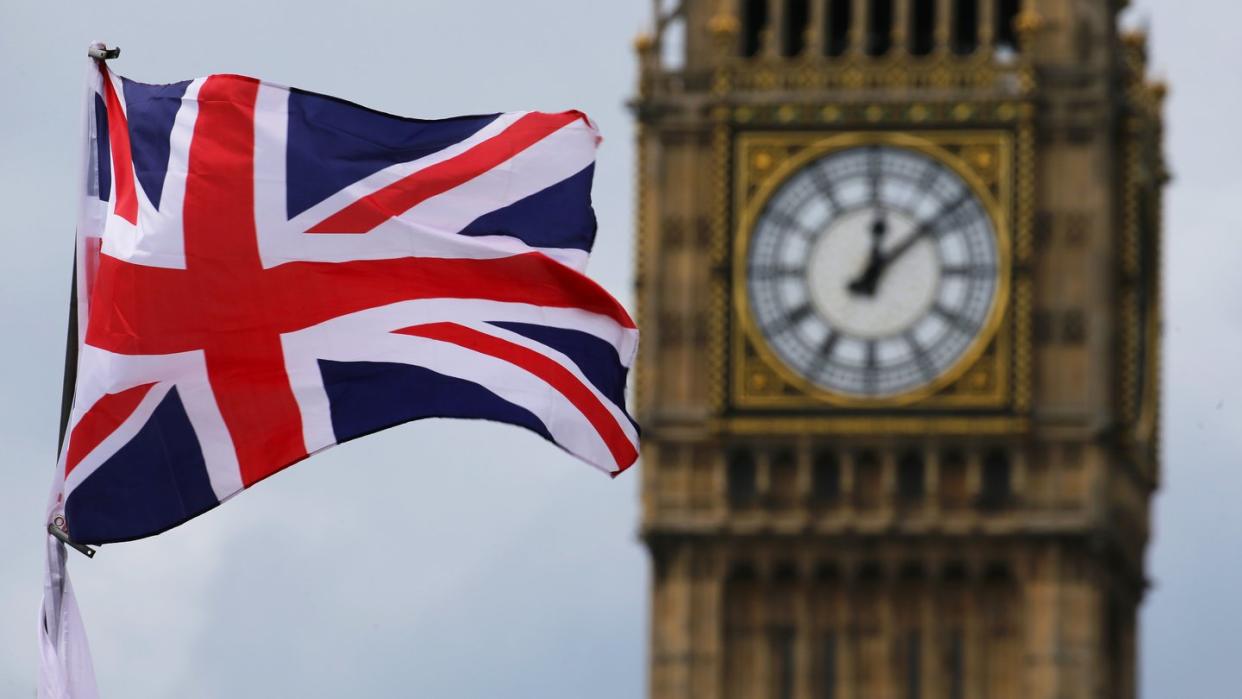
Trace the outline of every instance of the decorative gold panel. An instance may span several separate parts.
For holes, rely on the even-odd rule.
[[[1029,327],[1030,289],[1025,277],[1015,279],[1014,251],[1024,249],[1026,241],[1015,241],[1015,234],[1029,232],[1029,222],[1016,220],[1031,213],[1018,206],[1017,186],[1023,178],[1017,159],[1018,132],[1002,128],[983,130],[868,131],[743,131],[736,133],[732,147],[731,256],[728,305],[729,329],[727,336],[727,381],[728,407],[733,410],[799,410],[827,416],[827,410],[876,411],[900,408],[922,412],[969,409],[1015,412],[1015,385],[1028,383],[1028,376],[1017,374],[1016,366],[1029,373],[1029,362],[1019,362],[1014,331]],[[757,215],[776,188],[805,164],[836,150],[873,143],[897,145],[928,153],[957,172],[980,196],[997,232],[1002,271],[995,304],[982,332],[954,367],[928,386],[898,396],[870,399],[833,394],[788,369],[770,350],[751,319],[745,279],[745,251]],[[1017,420],[1005,424],[1015,431],[1024,429],[1026,422]],[[751,114],[733,114],[734,120],[746,122]]]

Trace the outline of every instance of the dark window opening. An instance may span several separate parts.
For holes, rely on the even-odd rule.
[[[1015,630],[1016,600],[1014,594],[1014,582],[1008,565],[1002,561],[994,561],[985,566],[982,578],[983,625],[987,633],[993,637],[1000,638],[1012,635]]]
[[[857,576],[858,594],[852,598],[850,606],[854,617],[854,623],[858,633],[869,636],[879,634],[881,626],[881,598],[880,591],[883,581],[883,572],[878,562],[866,561],[860,565]]]
[[[652,547],[651,552],[653,575],[658,584],[667,578],[669,570],[669,566],[671,557],[668,552],[664,547]]]
[[[733,505],[743,505],[752,503],[755,499],[757,494],[757,477],[755,460],[751,451],[747,449],[740,449],[733,452],[729,457],[727,477],[729,500]]]
[[[1052,323],[1051,312],[1045,309],[1037,309],[1034,314],[1033,327],[1033,334],[1035,342],[1042,344],[1052,342],[1054,338]]]
[[[1086,321],[1084,313],[1081,309],[1071,309],[1064,312],[1062,335],[1065,343],[1071,345],[1080,345],[1084,343],[1086,339]]]
[[[788,449],[780,449],[771,455],[769,478],[769,493],[776,501],[791,501],[796,497],[797,481],[797,461],[795,453]]]
[[[893,20],[893,0],[872,0],[869,4],[866,47],[868,55],[875,56],[881,56],[887,53],[891,47]]]
[[[934,48],[935,35],[936,5],[937,0],[913,0],[913,5],[911,9],[910,46],[910,52],[914,55],[922,56],[930,54]]]
[[[953,560],[946,563],[943,568],[942,577],[944,582],[949,585],[957,585],[964,584],[968,577],[968,572],[965,563],[959,560]]]
[[[874,507],[879,505],[882,497],[882,477],[878,455],[874,451],[867,450],[857,453],[855,459],[855,475],[854,479],[856,504],[861,507]]]
[[[992,584],[1001,584],[1008,583],[1012,578],[1008,565],[1004,561],[990,562],[985,568],[982,578],[985,583]]]
[[[1105,616],[1105,631],[1103,635],[1103,653],[1106,664],[1106,670],[1110,686],[1117,688],[1122,688],[1126,674],[1127,656],[1125,645],[1124,613],[1116,601],[1110,601],[1107,605]]]
[[[924,575],[924,570],[922,565],[916,562],[910,562],[902,565],[899,574],[899,579],[905,583],[917,583],[923,579]]]
[[[963,632],[960,628],[953,628],[948,633],[948,641],[946,651],[947,688],[948,699],[964,699],[964,670],[965,660]]]
[[[762,47],[762,39],[769,20],[768,13],[768,0],[745,0],[743,4],[742,37],[741,51],[743,56],[752,57],[757,56]]]
[[[1005,506],[1009,501],[1011,494],[1011,470],[1008,455],[1002,450],[997,449],[989,452],[984,458],[980,497],[982,506],[986,508],[997,508]]]
[[[940,454],[939,488],[941,502],[943,506],[950,508],[965,506],[968,502],[968,497],[965,457],[959,449],[947,449]]]
[[[845,53],[849,44],[850,28],[852,21],[852,0],[830,0],[829,10],[826,14],[827,27],[824,33],[826,38],[825,45],[825,51],[830,56],[839,56]]]
[[[779,626],[771,630],[771,641],[772,663],[771,669],[772,687],[772,696],[778,699],[793,699],[795,668],[794,652],[795,648],[795,633],[793,628],[785,626]]]
[[[840,466],[836,454],[831,451],[821,451],[815,455],[812,470],[812,494],[815,501],[821,503],[833,502],[840,497]]]
[[[915,501],[923,498],[925,490],[925,476],[924,461],[922,455],[916,451],[909,451],[902,455],[898,464],[898,497],[904,501]]]
[[[818,657],[821,665],[819,673],[819,688],[815,696],[819,699],[836,699],[837,695],[836,689],[837,681],[837,647],[835,634],[831,631],[826,631],[821,634]]]
[[[797,568],[792,562],[784,562],[777,565],[773,574],[773,582],[777,585],[786,585],[788,586],[796,584],[799,576]]]
[[[815,568],[814,575],[815,580],[820,583],[833,583],[839,581],[841,573],[838,567],[833,563],[821,563]]]
[[[905,640],[905,695],[906,699],[921,699],[921,638],[918,630],[910,630]]]
[[[757,581],[758,577],[757,573],[752,565],[746,562],[740,562],[732,565],[729,571],[728,580],[731,583],[753,583]]]
[[[783,22],[782,43],[784,57],[795,57],[801,55],[805,48],[806,36],[810,14],[810,0],[786,0]]]
[[[1015,51],[1019,49],[1015,24],[1020,8],[1021,0],[998,0],[996,20],[997,24],[995,32],[998,46]]]
[[[954,7],[952,42],[954,52],[960,55],[972,54],[977,48],[979,42],[978,29],[979,20],[978,11],[978,0],[955,0]]]
[[[879,584],[883,577],[883,571],[879,563],[875,561],[868,560],[862,563],[859,567],[857,575],[858,580],[865,586],[874,586]]]

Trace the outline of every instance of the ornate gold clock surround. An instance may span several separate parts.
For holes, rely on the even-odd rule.
[[[1030,361],[1022,341],[1030,331],[1030,282],[1023,262],[1030,257],[1032,171],[1028,158],[1031,136],[1026,120],[1028,105],[1003,104],[990,111],[1000,122],[976,129],[895,130],[873,122],[827,134],[822,130],[769,130],[751,122],[724,138],[725,124],[717,128],[718,141],[730,145],[717,151],[728,180],[721,183],[730,204],[731,222],[717,222],[728,236],[728,277],[716,294],[720,304],[728,307],[730,322],[714,340],[724,346],[723,420],[731,428],[815,432],[928,431],[983,431],[1003,433],[1025,431],[1030,392]],[[934,156],[961,176],[978,193],[995,227],[1003,260],[996,302],[983,331],[953,368],[928,386],[898,396],[870,399],[834,394],[797,375],[774,356],[754,326],[745,292],[745,251],[756,218],[768,196],[799,167],[835,150],[875,143],[903,146]],[[812,411],[823,417],[802,417],[794,424],[778,414],[786,410]],[[752,122],[755,116],[746,107],[731,115],[735,121]],[[873,419],[897,407],[904,415],[882,420]],[[979,409],[979,418],[962,419],[961,409]],[[979,113],[976,107],[958,107],[948,114]],[[936,411],[959,411],[955,418],[938,418]],[[786,126],[786,113],[780,113],[772,127]],[[835,122],[840,111],[816,115]],[[877,108],[864,112],[869,123]]]

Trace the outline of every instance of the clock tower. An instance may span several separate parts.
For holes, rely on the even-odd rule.
[[[638,38],[638,306],[644,337],[636,383],[644,440],[642,532],[653,559],[649,684],[652,699],[1091,699],[1136,697],[1137,611],[1142,599],[1150,498],[1158,483],[1160,287],[1163,86],[1146,79],[1146,37],[1118,30],[1119,0],[656,0],[654,31]]]

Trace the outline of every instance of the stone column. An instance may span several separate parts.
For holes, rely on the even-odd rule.
[[[810,9],[803,56],[807,58],[820,58],[826,53],[827,38],[825,31],[829,0],[810,0]]]
[[[936,0],[936,7],[933,54],[948,55],[952,53],[951,45],[952,41],[952,24],[953,0]]]
[[[904,56],[910,54],[909,31],[911,20],[911,10],[912,0],[893,0],[894,4],[893,23],[891,30],[891,42],[890,53],[895,53],[900,56]]]
[[[979,27],[978,31],[979,45],[977,50],[981,55],[991,57],[994,45],[996,20],[996,0],[978,0],[978,15]]]
[[[857,56],[865,55],[866,49],[866,39],[868,27],[868,0],[852,0],[851,25],[849,35],[849,47],[848,52]]]
[[[771,58],[779,58],[784,50],[783,41],[783,31],[787,0],[764,0],[767,4],[768,9],[767,13],[768,21],[760,36],[761,46],[759,54]]]

